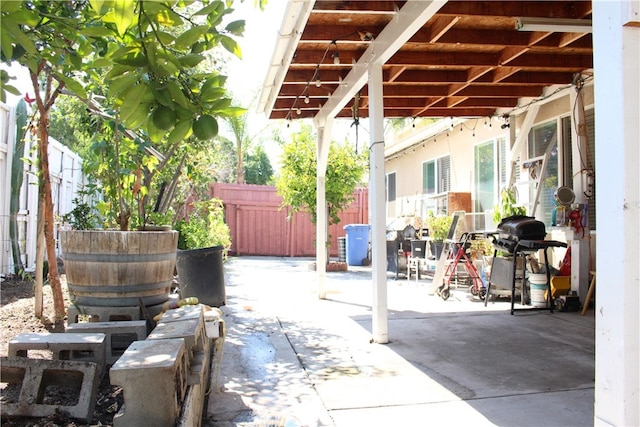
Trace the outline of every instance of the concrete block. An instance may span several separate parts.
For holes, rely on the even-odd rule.
[[[79,316],[82,315],[90,316],[91,322],[114,321],[127,321],[140,320],[140,308],[137,306],[111,307],[106,306],[70,305],[67,310],[67,324],[79,323]]]
[[[124,352],[132,342],[144,340],[147,335],[146,321],[142,320],[134,321],[98,322],[86,322],[69,324],[66,329],[67,332],[89,333],[92,332],[104,333],[106,337],[105,346],[106,355],[105,353],[106,363],[112,365]]]
[[[203,319],[204,315],[203,304],[198,304],[196,305],[188,305],[174,309],[171,309],[164,312],[159,322],[166,322],[186,320],[197,319]]]
[[[51,416],[59,412],[66,413],[71,417],[88,423],[92,420],[99,382],[97,364],[92,362],[60,360],[32,359],[21,357],[0,357],[0,382],[8,384],[3,391],[3,402],[1,406],[2,417],[35,417],[42,418]],[[60,401],[60,394],[52,391],[64,389],[65,401]],[[15,393],[10,393],[11,388],[15,389]]]
[[[109,372],[111,383],[122,387],[124,395],[124,405],[114,418],[113,423],[114,427],[142,426],[169,427],[175,426],[184,400],[187,388],[187,379],[188,359],[184,339],[178,337],[174,339],[134,341],[124,353],[112,367]]]
[[[162,340],[174,338],[184,338],[189,361],[190,371],[189,380],[189,384],[199,383],[201,376],[201,372],[197,370],[202,366],[196,358],[196,354],[203,351],[207,342],[203,319],[202,317],[185,320],[164,322],[159,322],[147,338],[147,340]]]
[[[41,333],[20,333],[8,342],[8,356],[14,356],[27,357],[30,350],[49,350],[52,354],[52,359],[57,360],[70,360],[89,361],[97,364],[99,379],[105,371],[106,343],[105,345],[106,335],[103,333],[52,333],[45,332]]]

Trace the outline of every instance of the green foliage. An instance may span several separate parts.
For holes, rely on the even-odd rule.
[[[245,182],[248,184],[267,185],[271,183],[273,179],[273,174],[274,172],[269,158],[261,145],[254,149],[252,153],[248,154],[244,163],[245,175]]]
[[[443,241],[447,238],[451,225],[452,221],[452,217],[443,215],[439,216],[435,216],[432,212],[429,212],[429,216],[427,220],[429,235],[433,241]]]
[[[192,205],[194,209],[189,215],[187,219],[178,221],[176,228],[180,233],[178,245],[178,249],[193,249],[220,246],[224,246],[224,254],[226,254],[231,246],[231,240],[229,226],[225,223],[224,212],[224,207],[221,199],[210,199],[212,200],[196,202]]]
[[[503,188],[500,194],[500,204],[495,206],[492,219],[497,226],[503,219],[513,215],[526,215],[527,212],[525,207],[517,204],[515,188]]]
[[[310,213],[313,224],[317,222],[316,201],[316,172],[317,168],[316,149],[316,137],[312,135],[310,126],[304,126],[302,131],[292,136],[292,141],[284,145],[280,173],[276,183],[278,193],[283,199],[283,206],[291,206],[292,212],[304,210]],[[353,193],[357,185],[361,183],[367,166],[364,156],[356,154],[352,148],[345,145],[340,145],[334,142],[329,149],[326,176],[326,198],[328,210],[328,221],[330,225],[339,223],[339,213],[347,207],[353,200]]]
[[[63,223],[69,224],[74,230],[88,230],[98,228],[101,222],[99,215],[91,205],[79,197],[73,199],[74,208],[69,212],[61,217]]]
[[[28,68],[33,76],[48,81],[45,88],[55,95],[47,99],[47,111],[63,89],[83,100],[97,120],[89,119],[83,111],[74,120],[81,123],[98,139],[91,141],[96,158],[89,160],[89,164],[96,167],[96,177],[105,187],[106,201],[100,206],[110,219],[127,229],[130,216],[132,226],[143,223],[155,175],[163,181],[168,177],[159,170],[172,167],[169,177],[180,176],[174,172],[187,151],[195,152],[216,135],[219,120],[243,114],[245,109],[233,106],[225,88],[226,78],[211,61],[212,54],[224,50],[241,58],[242,52],[235,39],[244,32],[244,20],[228,21],[233,2],[220,0],[155,2],[127,0],[112,2],[82,0],[65,2],[29,0],[20,2],[2,2],[0,9],[0,50],[2,61],[8,64],[15,61]],[[12,77],[3,71],[1,94],[15,91],[9,83]],[[83,137],[75,141],[86,147],[91,143]],[[153,121],[153,113],[159,109],[163,112]],[[71,133],[70,129],[61,127],[60,133]],[[193,134],[201,138],[198,142],[189,136]]]

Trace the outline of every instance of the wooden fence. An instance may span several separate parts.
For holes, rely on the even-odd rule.
[[[295,213],[290,221],[287,218],[290,212],[289,208],[282,207],[282,198],[277,195],[275,187],[268,186],[216,183],[211,186],[211,196],[221,199],[225,206],[226,219],[231,231],[232,241],[231,253],[235,255],[253,255],[298,257],[315,256],[315,227],[311,222],[308,213]],[[348,224],[368,224],[368,189],[358,188],[354,194],[354,200],[350,207],[340,214],[341,222],[329,227],[330,241],[330,256],[338,256],[337,238],[345,235],[344,226]]]

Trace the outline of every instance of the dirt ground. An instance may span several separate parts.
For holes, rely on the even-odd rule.
[[[2,277],[0,284],[0,356],[8,356],[8,343],[12,338],[21,333],[32,332],[65,332],[66,320],[61,322],[54,322],[53,298],[50,286],[44,285],[43,299],[44,315],[41,320],[34,315],[35,303],[33,280],[25,280],[18,276]],[[108,426],[112,425],[113,417],[123,404],[122,388],[110,385],[107,372],[102,380],[97,395],[93,418],[90,424],[79,422],[61,413],[45,418],[8,418],[2,417],[1,423],[2,427],[63,427]],[[69,405],[64,403],[68,396],[69,390],[57,389],[53,387],[47,387],[46,393],[47,403]],[[10,402],[11,396],[16,394],[16,386],[0,382],[0,407],[5,402]],[[62,277],[62,287],[66,308],[69,304],[68,293],[63,274]],[[49,355],[35,352],[30,352],[30,357],[49,357]]]

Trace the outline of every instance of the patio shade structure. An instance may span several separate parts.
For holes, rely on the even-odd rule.
[[[382,126],[385,118],[508,116],[554,90],[554,86],[572,84],[577,76],[598,72],[599,86],[596,82],[596,156],[601,160],[596,166],[599,217],[608,218],[598,224],[598,248],[625,247],[620,259],[597,258],[598,278],[607,277],[608,285],[616,288],[597,294],[600,308],[595,332],[603,344],[597,344],[595,418],[599,425],[637,425],[640,418],[638,406],[638,328],[637,315],[638,247],[640,206],[637,202],[640,173],[632,161],[639,156],[638,132],[639,102],[640,2],[623,0],[571,1],[459,1],[455,0],[359,1],[290,0],[257,108],[272,119],[312,118],[318,130],[318,211],[317,236],[326,230],[324,190],[325,171],[332,123],[335,118],[369,118],[370,182],[373,293],[372,330],[375,342],[387,343],[384,172],[384,138]],[[320,298],[324,298],[323,281],[326,256],[322,239],[317,239],[317,261]]]
[[[322,1],[290,2],[289,13],[297,18],[280,38],[260,101],[260,107],[272,119],[314,118],[323,112],[322,107],[347,91],[341,89],[354,83],[354,74],[365,64],[375,61],[388,50],[382,69],[385,117],[476,117],[508,114],[515,107],[542,95],[545,87],[572,83],[574,75],[593,68],[591,25],[592,6],[590,1],[420,1]],[[347,96],[346,103],[334,114],[336,118],[370,117],[370,86],[359,81]],[[403,44],[396,41],[401,20],[416,29]],[[535,23],[533,32],[527,26]]]
[[[504,116],[542,96],[554,85],[569,85],[582,73],[593,73],[593,48],[591,31],[592,5],[591,1],[448,1],[444,0],[376,1],[304,1],[290,0],[288,4],[258,106],[270,119],[313,119],[318,129],[318,206],[317,236],[326,234],[324,182],[331,125],[334,118],[370,118],[370,187],[374,294],[373,319],[374,340],[387,343],[386,292],[386,256],[384,204],[384,118],[449,117],[481,117]],[[317,238],[317,258],[320,298],[324,298],[322,266],[326,264],[324,242]]]

